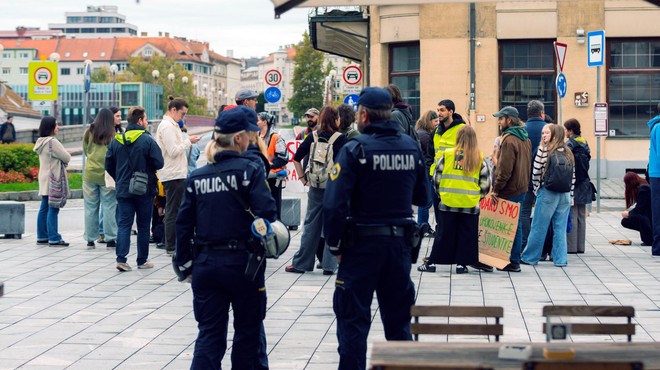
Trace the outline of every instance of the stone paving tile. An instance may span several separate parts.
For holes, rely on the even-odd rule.
[[[0,278],[5,284],[5,296],[0,299],[0,369],[26,368],[77,369],[189,368],[197,332],[192,307],[192,296],[189,285],[176,282],[172,273],[168,257],[160,250],[151,247],[150,256],[156,265],[154,270],[119,273],[114,269],[114,253],[99,245],[93,251],[85,248],[80,229],[63,229],[64,238],[74,243],[68,248],[36,247],[32,224],[28,224],[28,233],[20,240],[0,241]],[[660,341],[660,259],[650,257],[650,247],[641,247],[638,234],[621,228],[618,209],[593,214],[588,218],[587,253],[579,255],[569,255],[569,267],[558,268],[545,261],[536,266],[523,266],[522,273],[481,273],[471,269],[469,274],[456,275],[452,266],[438,266],[438,273],[419,273],[413,265],[411,275],[416,287],[418,304],[497,305],[505,307],[503,342],[526,341],[543,341],[541,308],[549,304],[632,304],[636,309],[637,332],[634,341]],[[318,270],[300,275],[283,272],[299,245],[300,230],[293,232],[293,244],[284,256],[267,264],[268,311],[265,323],[271,369],[335,369],[338,361],[335,317],[331,308],[335,276],[323,276]],[[371,305],[373,322],[369,338],[369,349],[373,342],[385,340],[376,299]],[[424,340],[484,342],[491,338],[451,336]],[[598,336],[594,337],[574,337],[574,341],[624,341],[625,337]],[[81,218],[82,210],[75,199],[70,209],[63,209],[62,214]],[[616,246],[608,244],[607,239],[633,239],[633,246]],[[623,207],[619,198],[601,202],[607,207]],[[228,352],[222,366],[230,368],[231,322]],[[28,202],[28,217],[33,218],[37,207]],[[426,238],[422,254],[427,254],[433,240]],[[135,250],[133,245],[129,262],[134,264]],[[614,197],[619,189],[610,185],[610,192]]]

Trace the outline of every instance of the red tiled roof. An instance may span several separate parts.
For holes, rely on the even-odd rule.
[[[115,38],[98,38],[96,39],[61,39],[56,51],[60,54],[61,61],[83,61],[87,59],[98,61],[109,61],[113,60],[113,52],[115,45]]]
[[[209,50],[209,56],[212,60],[216,60],[221,61],[227,63],[231,63],[241,65],[243,64],[238,60],[231,58],[223,56],[211,50]]]
[[[36,58],[38,59],[42,56],[48,58],[50,54],[56,50],[58,39],[39,40],[35,40],[27,39],[26,40],[14,39],[10,40],[9,39],[5,40],[0,40],[0,44],[2,44],[5,49],[37,49],[37,54]]]
[[[113,56],[113,60],[128,60],[131,55],[144,46],[149,44],[166,54],[166,56],[170,57],[178,61],[194,61],[202,63],[201,59],[195,54],[193,50],[187,42],[176,38],[162,37],[122,37],[116,38],[115,51]]]

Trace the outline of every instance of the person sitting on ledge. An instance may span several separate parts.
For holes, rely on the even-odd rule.
[[[627,209],[622,212],[622,217],[621,224],[624,228],[635,230],[640,232],[643,247],[652,245],[653,240],[652,223],[651,192],[648,182],[642,178],[635,172],[627,172],[624,178],[625,190],[624,195]]]

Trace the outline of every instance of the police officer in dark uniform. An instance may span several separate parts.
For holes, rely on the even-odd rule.
[[[340,359],[339,370],[366,369],[367,340],[371,318],[370,308],[374,290],[377,294],[386,340],[411,340],[410,325],[410,308],[414,303],[414,286],[410,276],[412,235],[417,236],[412,205],[428,205],[428,180],[421,151],[418,144],[410,137],[401,133],[397,123],[390,120],[392,99],[386,89],[369,87],[362,90],[358,102],[358,127],[362,134],[350,140],[339,153],[324,195],[324,227],[325,237],[332,253],[337,255],[340,261],[333,303],[336,316]]]
[[[276,205],[267,187],[264,172],[256,163],[240,155],[247,149],[249,141],[248,131],[258,131],[259,127],[249,122],[247,112],[241,107],[221,113],[216,122],[216,139],[212,142],[215,162],[192,172],[187,180],[185,199],[177,218],[177,246],[173,262],[180,278],[191,279],[193,294],[193,307],[199,330],[191,369],[220,369],[222,359],[227,347],[227,330],[229,306],[233,309],[235,330],[231,357],[233,369],[257,369],[259,360],[260,334],[266,310],[266,295],[264,277],[265,263],[258,264],[253,277],[246,277],[246,267],[255,262],[251,228],[254,218],[246,212],[239,199],[243,199],[256,216],[272,221],[276,219]]]

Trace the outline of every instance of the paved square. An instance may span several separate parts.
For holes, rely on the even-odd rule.
[[[0,279],[5,285],[5,295],[0,298],[0,369],[179,369],[189,368],[196,336],[196,324],[192,311],[191,285],[176,282],[167,254],[151,245],[150,258],[157,266],[153,269],[120,273],[115,269],[114,252],[99,244],[92,250],[87,250],[82,237],[82,200],[72,200],[60,214],[60,229],[65,239],[73,244],[67,248],[36,246],[34,234],[38,202],[27,202],[26,232],[22,240],[0,240]],[[472,269],[469,274],[455,275],[452,266],[438,266],[438,272],[421,274],[413,268],[412,276],[417,289],[417,302],[421,304],[498,305],[505,307],[503,342],[524,341],[543,341],[541,307],[551,304],[632,305],[636,310],[637,333],[633,341],[656,341],[660,339],[660,258],[651,256],[650,247],[641,247],[638,234],[621,228],[619,211],[608,210],[588,217],[587,245],[585,255],[569,255],[569,267],[559,269],[548,262],[541,262],[537,267],[523,266],[522,273],[479,273]],[[336,369],[338,361],[335,319],[331,306],[335,276],[323,276],[320,270],[302,275],[286,273],[284,269],[299,246],[301,230],[297,230],[287,254],[277,260],[269,260],[267,269],[268,311],[265,323],[271,369]],[[374,320],[369,342],[385,340],[375,299],[372,307]],[[575,341],[625,341],[625,337],[575,337]],[[423,338],[444,341],[483,341],[487,338],[455,337]],[[608,239],[632,239],[633,246],[608,245]],[[133,244],[128,262],[135,267],[135,248]],[[431,246],[431,239],[426,238],[422,255]],[[224,368],[231,368],[228,354],[223,361]],[[624,203],[616,199],[611,209]]]

